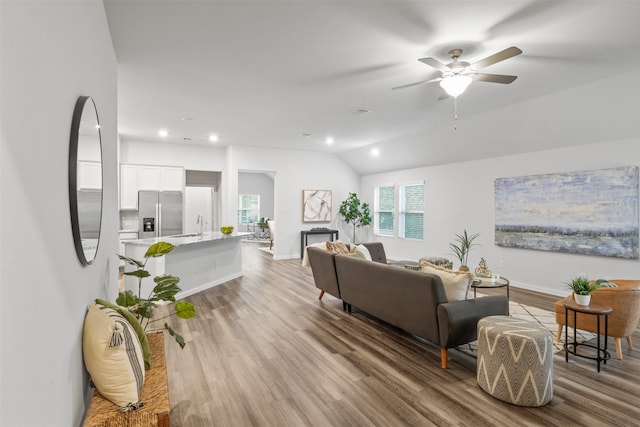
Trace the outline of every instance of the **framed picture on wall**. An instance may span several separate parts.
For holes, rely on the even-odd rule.
[[[303,190],[303,222],[330,222],[332,218],[332,194],[331,190]]]

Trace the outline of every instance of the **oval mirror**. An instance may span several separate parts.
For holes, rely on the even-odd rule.
[[[100,130],[97,112],[94,102],[90,96],[79,96],[73,114],[70,139],[69,164],[69,193],[72,228],[75,248],[80,261],[84,265],[90,265],[95,258],[99,242],[102,211],[102,160]]]

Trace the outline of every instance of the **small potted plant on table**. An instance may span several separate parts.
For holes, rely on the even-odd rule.
[[[568,286],[573,292],[575,302],[580,305],[587,306],[589,305],[591,297],[591,292],[599,287],[596,283],[592,284],[586,277],[580,276],[576,276],[572,281],[567,284]]]

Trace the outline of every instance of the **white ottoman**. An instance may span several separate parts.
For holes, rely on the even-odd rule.
[[[484,391],[497,399],[520,406],[543,406],[553,398],[553,338],[551,332],[536,322],[516,319],[505,316],[489,316],[478,321],[477,382]]]

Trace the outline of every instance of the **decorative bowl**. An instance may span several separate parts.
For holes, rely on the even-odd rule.
[[[229,225],[227,226],[222,226],[220,229],[221,232],[225,235],[229,235],[233,232],[234,228],[234,227]]]

